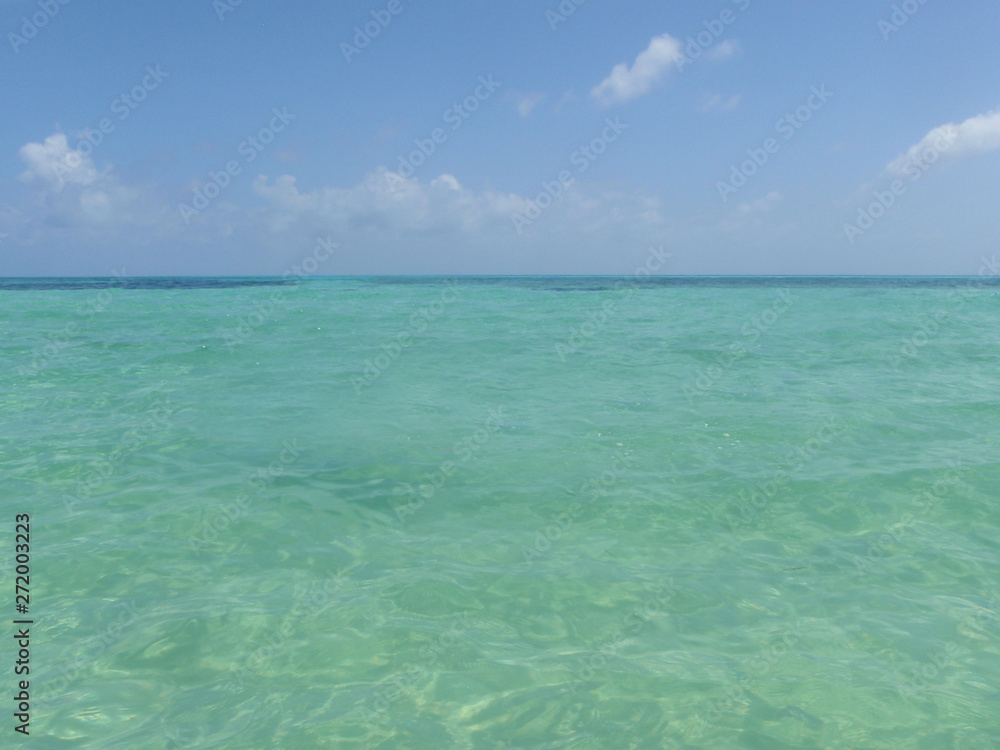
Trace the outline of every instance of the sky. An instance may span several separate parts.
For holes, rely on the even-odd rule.
[[[1000,154],[1000,7],[994,0],[764,2],[760,0],[464,2],[453,0],[174,0],[169,3],[67,0],[0,0],[0,276],[280,275],[307,260],[316,275],[631,274],[655,252],[661,274],[750,275],[851,274],[972,275],[996,267]]]

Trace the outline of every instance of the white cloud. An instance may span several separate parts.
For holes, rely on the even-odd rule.
[[[779,191],[774,191],[757,200],[743,203],[738,206],[716,226],[724,234],[737,234],[745,238],[746,233],[763,231],[782,232],[787,230],[787,223],[776,223],[775,216],[771,213],[783,202],[784,196]]]
[[[428,182],[404,178],[381,167],[352,186],[301,188],[294,175],[260,176],[243,184],[255,195],[246,204],[236,198],[242,191],[235,185],[186,224],[177,206],[191,200],[192,184],[167,188],[126,180],[111,166],[99,172],[86,158],[69,175],[56,174],[56,166],[68,151],[64,136],[59,134],[20,149],[26,170],[14,205],[0,204],[0,232],[10,235],[4,240],[4,268],[17,268],[28,275],[39,272],[106,273],[110,267],[128,266],[130,273],[279,273],[301,248],[313,246],[316,236],[333,236],[345,250],[328,273],[510,273],[557,273],[567,268],[592,273],[628,272],[628,268],[616,266],[609,247],[645,247],[664,243],[672,228],[659,199],[642,192],[612,189],[591,183],[575,182],[519,235],[512,216],[527,214],[542,187],[518,193],[466,187],[455,175],[443,174]]]
[[[726,112],[731,111],[737,108],[741,101],[741,95],[734,95],[728,98],[725,98],[718,94],[706,96],[701,103],[701,108],[703,112],[711,112],[715,111],[722,112]]]
[[[616,65],[609,76],[591,91],[591,96],[604,107],[632,100],[646,93],[663,78],[670,66],[683,59],[682,43],[667,33],[652,39],[647,49],[638,56],[630,69],[626,63]]]
[[[579,181],[554,201],[520,235],[512,217],[529,214],[535,196],[464,186],[455,176],[446,174],[425,183],[381,168],[353,186],[300,190],[295,177],[286,175],[271,179],[259,176],[252,186],[265,205],[251,222],[244,218],[243,226],[256,225],[262,232],[261,240],[285,247],[303,244],[310,235],[331,233],[356,256],[335,272],[435,273],[440,272],[494,273],[522,272],[557,273],[560,268],[584,269],[580,272],[615,272],[606,252],[607,247],[644,247],[665,242],[664,233],[671,229],[659,199],[636,191],[618,191]]]
[[[41,143],[30,142],[20,149],[19,155],[27,168],[20,176],[20,181],[37,191],[29,200],[30,205],[22,212],[25,221],[34,218],[50,225],[65,228],[105,228],[131,223],[146,225],[160,221],[169,212],[142,186],[124,184],[110,167],[100,172],[89,155],[84,156],[78,149],[70,149],[65,134],[57,133],[48,137]]]
[[[949,123],[933,129],[919,142],[894,160],[887,166],[886,171],[892,174],[903,174],[909,166],[919,161],[926,161],[925,156],[935,153],[937,157],[945,155],[955,158],[1000,149],[1000,109],[970,118],[959,124]]]
[[[268,203],[268,223],[271,231],[281,231],[298,224],[319,221],[341,226],[346,230],[366,229],[381,232],[428,232],[481,233],[509,241],[518,239],[512,217],[516,213],[525,214],[533,198],[491,190],[476,191],[465,187],[452,175],[441,175],[427,184],[382,169],[368,175],[361,183],[349,188],[324,187],[305,193],[299,191],[294,177],[285,174],[272,182],[260,175],[253,183],[254,192]],[[659,200],[636,193],[617,193],[604,190],[595,185],[576,184],[551,205],[526,233],[544,235],[552,232],[576,235],[611,226],[660,222]]]
[[[20,177],[22,182],[44,186],[49,189],[59,193],[66,184],[88,185],[98,181],[102,176],[96,169],[90,156],[84,156],[75,150],[70,150],[65,133],[56,133],[46,138],[43,143],[29,143],[20,149],[19,156],[28,168]]]
[[[742,50],[742,46],[738,40],[725,40],[710,48],[706,54],[706,59],[714,61],[722,61],[739,54]]]
[[[547,95],[545,93],[535,92],[525,94],[517,91],[511,91],[505,97],[505,101],[509,103],[513,103],[521,117],[527,118],[531,113],[541,102],[545,100]]]
[[[492,192],[475,193],[463,188],[452,175],[443,175],[426,184],[385,171],[369,174],[361,183],[349,188],[324,187],[305,193],[299,191],[295,177],[288,175],[277,177],[272,184],[263,174],[253,182],[254,192],[268,203],[267,220],[272,231],[282,231],[299,223],[319,220],[348,229],[366,229],[380,231],[412,230],[417,232],[446,228],[457,230],[480,227],[513,211],[520,205],[520,198]]]
[[[772,191],[771,193],[756,201],[741,204],[736,210],[736,214],[743,216],[768,212],[781,202],[783,197],[779,191]]]

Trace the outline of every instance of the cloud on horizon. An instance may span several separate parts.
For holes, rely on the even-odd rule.
[[[178,248],[199,259],[208,271],[237,260],[248,265],[239,272],[271,270],[293,248],[307,245],[317,236],[331,236],[348,252],[353,251],[355,266],[326,271],[384,271],[395,266],[410,273],[435,266],[435,259],[447,259],[446,248],[469,248],[469,272],[484,256],[498,261],[493,271],[504,272],[523,258],[526,270],[536,264],[555,272],[568,261],[590,255],[599,260],[599,248],[610,246],[638,247],[664,243],[663,231],[669,228],[660,199],[638,191],[610,189],[593,183],[575,182],[518,232],[513,216],[530,214],[537,198],[489,189],[469,189],[448,173],[424,183],[380,167],[349,188],[326,186],[300,191],[295,175],[258,176],[251,182],[249,199],[225,194],[185,222],[178,205],[191,203],[191,190],[205,186],[199,181],[167,188],[124,180],[111,165],[99,171],[90,157],[81,157],[68,147],[66,136],[58,133],[19,149],[25,167],[16,205],[0,205],[0,233],[9,234],[4,246],[48,251],[53,248],[79,247],[80,263],[100,264],[112,256],[140,259],[130,267],[146,273],[170,272]],[[83,250],[92,251],[101,247],[100,259],[89,260]]]

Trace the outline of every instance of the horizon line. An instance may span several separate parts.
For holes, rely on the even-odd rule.
[[[203,275],[181,274],[163,274],[128,276],[56,275],[34,276],[12,276],[0,275],[0,280],[75,279],[87,280],[128,279],[287,279],[291,280],[328,279],[435,278],[449,279],[454,278],[481,279],[569,278],[592,279],[602,278],[679,279],[772,279],[779,278],[802,279],[837,278],[891,278],[926,279],[992,278],[974,274],[668,274],[653,274],[641,276],[634,274],[422,274],[354,274],[332,275],[295,275],[286,273],[282,275],[268,274],[217,274]]]

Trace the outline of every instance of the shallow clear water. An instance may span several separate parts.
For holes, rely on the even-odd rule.
[[[566,279],[315,279],[291,286],[230,281],[0,283],[1,580],[13,592],[14,514],[32,513],[32,736],[44,748],[685,748],[996,748],[1000,738],[1000,287],[961,280],[696,280]],[[0,658],[13,663],[13,641],[3,637]]]

